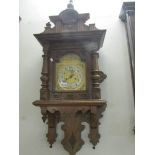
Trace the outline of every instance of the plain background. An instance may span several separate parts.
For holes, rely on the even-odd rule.
[[[155,67],[154,54],[155,49],[154,42],[155,27],[154,16],[155,12],[154,7],[154,1],[152,0],[142,1],[136,0],[136,151],[136,155],[147,155],[145,154],[154,155],[155,153],[154,147],[155,129],[154,120],[155,116],[154,109],[154,94],[155,78],[154,65]],[[1,27],[0,32],[1,36],[0,39],[2,43],[0,47],[1,51],[0,64],[1,74],[0,78],[1,84],[1,114],[0,120],[1,124],[0,133],[1,140],[0,141],[1,146],[0,152],[7,155],[14,154],[19,154],[19,132],[18,121],[19,113],[18,109],[19,97],[19,43],[18,30],[19,22],[18,1],[3,1],[0,7]],[[102,5],[106,5],[106,1],[101,1]],[[31,141],[31,139],[28,140]]]
[[[86,128],[82,133],[82,138],[85,140],[85,144],[77,154],[78,155],[84,155],[87,153],[90,155],[98,154],[96,155],[134,155],[134,134],[132,130],[134,126],[134,107],[132,90],[128,55],[128,51],[125,28],[123,24],[118,17],[122,6],[122,1],[108,1],[105,5],[101,5],[99,1],[90,1],[87,0],[83,1],[74,1],[75,9],[80,13],[90,13],[90,20],[86,23],[95,23],[97,28],[103,29],[107,29],[104,43],[102,48],[99,50],[100,56],[99,62],[101,70],[106,73],[108,77],[101,86],[102,98],[107,100],[108,106],[104,114],[104,118],[100,120],[101,124],[100,129],[101,139],[95,150],[93,150],[88,138],[88,126],[86,123]],[[45,2],[40,0],[29,0],[25,1],[20,0],[20,15],[23,19],[20,23],[20,65],[20,72],[19,76],[20,80],[20,155],[50,155],[68,155],[68,154],[61,145],[61,141],[63,138],[63,133],[60,129],[60,124],[58,127],[58,135],[57,142],[54,144],[52,149],[49,148],[49,145],[46,139],[47,125],[42,122],[39,108],[33,106],[31,103],[39,98],[39,93],[41,81],[40,80],[40,74],[42,66],[42,48],[32,34],[43,32],[45,24],[49,21],[48,16],[51,15],[58,15],[61,11],[65,9],[68,2],[67,0],[55,1],[49,0]]]

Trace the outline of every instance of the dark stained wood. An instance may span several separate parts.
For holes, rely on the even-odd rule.
[[[47,139],[51,148],[56,139],[57,135],[56,130],[57,125],[60,121],[65,123],[62,125],[62,129],[64,132],[64,139],[62,140],[62,144],[67,151],[68,151],[70,155],[75,155],[81,148],[84,143],[81,136],[81,133],[84,128],[81,122],[87,122],[90,128],[89,137],[90,141],[93,145],[93,149],[99,141],[100,136],[98,128],[100,123],[99,124],[99,120],[102,116],[102,113],[105,109],[107,105],[105,100],[101,100],[100,87],[100,83],[107,77],[103,72],[99,70],[98,61],[99,54],[96,52],[102,47],[106,31],[107,30],[98,30],[95,26],[95,24],[86,25],[85,23],[89,18],[89,13],[81,14],[74,10],[72,4],[69,4],[67,9],[63,11],[57,16],[51,16],[49,17],[51,21],[55,26],[51,28],[50,22],[47,23],[44,32],[34,35],[43,47],[43,65],[41,75],[42,86],[40,92],[40,100],[34,101],[33,104],[41,108],[42,118],[44,122],[47,122],[48,128]],[[55,80],[56,82],[56,65],[64,55],[70,53],[77,54],[86,65],[86,90],[80,91],[56,91]]]
[[[38,100],[33,102],[34,105],[37,106],[45,107],[56,106],[65,106],[63,105],[68,106],[101,106],[107,102],[105,100],[97,99],[99,100],[93,99],[81,99],[79,100]]]
[[[89,135],[88,134],[91,143],[93,144],[94,148],[99,141],[100,136],[98,128],[100,123],[99,124],[99,120],[102,116],[101,113],[105,110],[106,106],[107,106],[106,101],[102,100],[90,99],[86,100],[50,100],[44,101],[46,100],[39,100],[32,103],[36,106],[40,106],[41,108],[46,107],[48,118],[48,132],[47,136],[49,144],[51,148],[56,139],[57,134],[56,133],[56,127],[58,122],[64,122],[64,125],[62,125],[62,129],[64,132],[64,138],[62,141],[62,143],[64,147],[70,154],[70,155],[74,155],[81,148],[84,143],[84,142],[81,137],[81,132],[86,127],[80,124],[83,122],[87,122],[89,125],[90,130]]]
[[[99,54],[97,52],[93,52],[91,55],[92,59],[92,65],[93,63],[92,68],[92,72],[91,70],[92,76],[92,98],[95,99],[99,99],[101,98],[100,89],[100,83],[104,81],[103,80],[107,77],[102,71],[99,71],[98,60]]]
[[[49,61],[48,52],[50,45],[48,42],[44,45],[43,49],[44,55],[42,56],[43,58],[43,65],[41,74],[42,74],[41,78],[40,78],[42,82],[42,86],[41,84],[42,87],[40,91],[40,99],[46,100],[49,99],[49,91],[48,87],[49,75],[48,77],[49,71],[48,65]]]
[[[91,64],[90,55],[85,50],[78,47],[77,49],[74,47],[72,46],[68,49],[62,47],[64,46],[60,46],[63,48],[61,50],[51,49],[50,56],[53,60],[53,62],[50,62],[49,71],[50,69],[50,79],[49,83],[50,95],[50,99],[82,99],[86,99],[91,98],[91,78],[90,80],[91,74],[91,69],[89,64]],[[55,82],[56,80],[54,75],[53,77],[53,72],[55,76],[55,69],[56,63],[60,61],[58,60],[65,55],[70,53],[73,53],[79,55],[79,56],[82,60],[88,64],[86,70],[87,68],[86,78],[87,76],[87,87],[86,91],[71,91],[57,92],[55,89]]]

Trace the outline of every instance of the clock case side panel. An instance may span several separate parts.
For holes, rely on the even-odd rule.
[[[82,48],[73,48],[69,47],[71,48],[67,48],[57,49],[51,48],[49,56],[50,56],[50,60],[52,58],[53,61],[49,61],[49,85],[50,95],[50,99],[91,99],[92,97],[92,89],[91,72],[91,58],[89,52]],[[59,62],[60,58],[61,58],[65,55],[70,53],[78,55],[80,57],[82,61],[86,63],[86,91],[56,91],[56,79],[55,81],[56,73],[56,63]]]

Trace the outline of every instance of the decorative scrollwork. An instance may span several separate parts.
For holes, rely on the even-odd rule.
[[[49,107],[41,107],[41,111],[44,117],[48,120],[47,125],[48,123],[48,128],[47,139],[51,148],[56,139],[57,135],[56,132],[56,128],[58,123],[61,122],[65,122],[62,126],[62,130],[64,131],[64,138],[62,141],[62,143],[64,147],[70,154],[71,155],[75,155],[80,149],[84,143],[84,142],[81,138],[81,133],[84,129],[84,125],[82,125],[82,122],[86,122],[89,124],[90,128],[90,132],[88,136],[90,140],[90,141],[93,145],[93,149],[99,141],[100,135],[98,130],[99,124],[100,126],[99,120],[101,117],[101,113],[105,110],[106,104],[104,101],[100,106],[91,105],[93,104],[90,101],[90,106],[84,106],[86,105],[76,107],[72,106],[73,105],[68,106],[64,104],[64,105],[60,107],[59,105],[59,101],[55,101],[58,102],[58,106],[55,105],[53,108],[52,105]],[[77,103],[79,102],[81,101],[77,101]],[[94,102],[95,104],[95,101],[91,101]]]

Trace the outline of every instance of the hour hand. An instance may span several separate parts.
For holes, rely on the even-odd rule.
[[[67,81],[73,77],[74,75],[75,74],[71,74],[71,75],[64,79]]]

